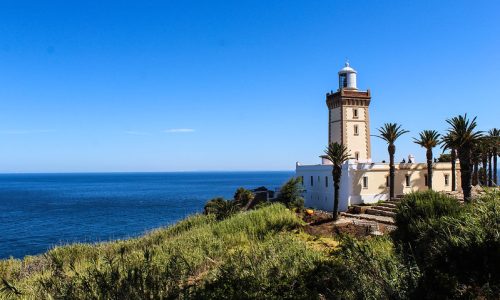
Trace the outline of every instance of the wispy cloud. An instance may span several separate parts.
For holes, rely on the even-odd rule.
[[[123,133],[130,135],[145,136],[151,135],[150,133],[141,131],[132,130],[128,130]]]
[[[167,133],[188,133],[195,132],[195,130],[190,128],[176,128],[172,129],[168,129],[164,131]]]
[[[54,130],[37,129],[33,130],[22,130],[17,129],[13,130],[0,130],[0,134],[5,135],[21,135],[34,134],[47,133],[54,132]]]

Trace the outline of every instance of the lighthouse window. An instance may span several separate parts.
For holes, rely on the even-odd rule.
[[[339,87],[342,88],[346,88],[347,86],[347,74],[340,74],[339,77]]]
[[[410,187],[410,175],[406,175],[405,178],[406,187]]]
[[[314,182],[313,181],[313,176],[310,176],[310,186],[313,186]]]
[[[359,152],[355,152],[355,159],[358,160],[359,160]]]
[[[363,178],[363,188],[368,188],[368,178],[369,177],[365,176]]]
[[[353,109],[353,118],[358,118],[358,109]]]
[[[354,135],[359,135],[358,125],[354,125]]]
[[[328,187],[328,176],[325,176],[325,187]]]

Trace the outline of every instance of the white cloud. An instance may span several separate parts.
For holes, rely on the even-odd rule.
[[[0,130],[0,134],[7,135],[21,135],[30,134],[47,133],[54,132],[54,130]]]
[[[165,132],[170,133],[190,133],[195,131],[194,129],[188,128],[175,128],[173,129],[169,129],[165,130]]]

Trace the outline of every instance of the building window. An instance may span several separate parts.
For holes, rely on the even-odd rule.
[[[428,186],[428,177],[426,173],[424,176],[424,185],[427,186]]]
[[[347,74],[340,74],[339,77],[339,86],[342,90],[342,88],[346,88],[347,86]]]
[[[320,184],[320,176],[317,177],[318,181],[317,179],[318,184]]]
[[[368,178],[369,177],[365,176],[363,178],[363,188],[368,188]]]
[[[301,183],[303,187],[305,185],[304,180],[304,176],[299,177],[301,178]]]
[[[388,175],[386,178],[386,187],[389,187],[390,185],[390,178]]]
[[[358,109],[353,109],[353,118],[358,118]]]
[[[354,125],[354,135],[359,135],[358,125]]]
[[[328,176],[325,176],[325,187],[328,187]]]
[[[313,186],[314,184],[313,180],[313,176],[310,176],[310,186]]]
[[[359,152],[355,152],[355,159],[358,160],[359,160]]]
[[[406,187],[410,187],[410,175],[405,175],[405,179]]]
[[[450,185],[449,184],[449,176],[450,175],[446,174],[444,175],[445,185],[446,186]]]

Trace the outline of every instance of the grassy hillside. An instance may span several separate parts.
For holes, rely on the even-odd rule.
[[[257,210],[239,214],[217,223],[212,216],[194,215],[171,227],[157,230],[139,238],[93,245],[87,244],[75,244],[56,248],[41,256],[27,257],[23,260],[10,259],[0,262],[0,277],[4,279],[3,297],[49,298],[49,296],[87,299],[106,298],[170,298],[215,295],[225,286],[217,283],[231,277],[243,279],[235,293],[249,292],[248,297],[258,296],[261,289],[263,296],[270,287],[284,296],[291,294],[290,286],[301,284],[297,277],[310,270],[323,259],[322,253],[308,249],[305,242],[290,230],[301,226],[301,220],[283,206],[276,204]],[[244,286],[259,285],[258,290],[239,288]]]
[[[214,215],[194,215],[170,227],[157,230],[139,238],[98,244],[75,244],[55,248],[43,255],[0,261],[0,298],[11,299],[337,299],[377,299],[472,298],[495,299],[500,293],[500,194],[494,191],[468,204],[459,204],[457,200],[443,194],[431,192],[409,194],[399,205],[396,220],[398,228],[391,236],[361,238],[308,235],[302,228],[305,224],[295,213],[280,204],[267,205],[259,209],[237,213],[219,222]]]

